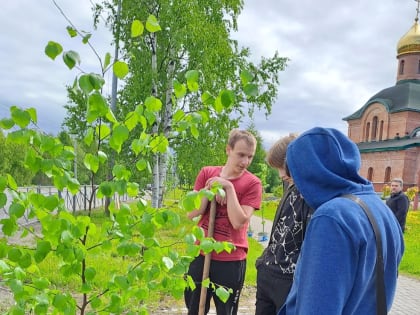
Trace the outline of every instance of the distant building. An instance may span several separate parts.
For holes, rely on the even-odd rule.
[[[419,8],[413,25],[410,29],[399,41],[397,47],[397,58],[398,62],[397,79],[395,86],[384,89],[372,96],[360,110],[342,119],[348,122],[348,136],[358,145],[362,159],[361,175],[370,180],[374,185],[376,191],[381,191],[384,185],[389,183],[392,178],[399,177],[404,180],[404,192],[408,187],[415,186],[420,187],[420,27],[418,23]]]

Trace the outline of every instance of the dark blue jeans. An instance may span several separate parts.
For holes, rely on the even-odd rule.
[[[277,315],[278,311],[285,302],[291,288],[293,280],[291,276],[285,276],[279,273],[276,273],[267,269],[264,265],[260,265],[257,270],[257,281],[256,304],[256,310],[255,315]]]
[[[246,264],[246,260],[238,261],[218,261],[212,260],[210,265],[209,278],[216,286],[221,285],[227,289],[231,288],[233,290],[225,304],[220,300],[212,289],[208,289],[205,310],[205,314],[209,312],[211,298],[213,298],[217,315],[237,315],[240,294],[243,286],[245,276]],[[196,285],[195,290],[186,289],[184,293],[185,304],[188,309],[188,315],[197,315],[199,311],[199,305],[201,290],[201,285],[204,262],[204,256],[199,255],[191,263],[189,267],[188,273],[193,279]]]

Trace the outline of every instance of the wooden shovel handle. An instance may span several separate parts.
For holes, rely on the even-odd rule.
[[[216,202],[215,197],[211,202],[209,218],[208,234],[207,237],[213,237],[214,231],[215,220],[216,212]],[[208,288],[203,285],[201,287],[200,301],[199,304],[199,311],[198,315],[204,315],[207,295],[207,289]],[[205,255],[205,257],[203,269],[202,281],[203,281],[209,277],[209,272],[211,260],[211,253],[209,253]]]

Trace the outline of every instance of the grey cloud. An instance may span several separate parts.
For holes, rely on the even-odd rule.
[[[341,120],[362,106],[373,95],[385,88],[395,84],[396,72],[396,46],[399,39],[413,24],[416,11],[415,1],[385,0],[378,2],[362,0],[346,1],[326,0],[312,1],[245,0],[244,9],[239,19],[239,31],[233,35],[242,46],[251,47],[252,59],[259,60],[261,56],[270,57],[277,50],[280,55],[291,59],[286,70],[280,74],[279,95],[273,107],[272,115],[266,120],[262,113],[257,113],[255,124],[267,142],[291,132],[301,132],[315,125],[335,127],[347,133],[347,124]],[[37,108],[41,127],[51,132],[59,130],[64,114],[63,106],[66,102],[65,85],[72,83],[77,71],[69,71],[60,60],[53,61],[44,56],[44,47],[49,40],[60,41],[66,50],[72,49],[81,52],[83,71],[98,72],[96,58],[92,52],[78,40],[68,38],[65,29],[67,23],[50,1],[13,0],[3,3],[0,12],[0,28],[7,33],[6,40],[0,41],[0,117],[8,114],[7,105],[33,106]],[[93,30],[89,0],[67,1],[57,1],[78,27],[88,31]],[[95,32],[92,40],[100,56],[113,51],[110,41],[110,36],[106,31]]]

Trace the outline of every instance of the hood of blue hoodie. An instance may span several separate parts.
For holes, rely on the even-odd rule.
[[[316,127],[305,132],[288,145],[286,157],[288,168],[295,184],[309,205],[315,209],[327,201],[343,194],[355,193],[365,191],[373,191],[373,186],[368,180],[359,175],[361,160],[360,154],[357,146],[345,135],[336,129]]]

